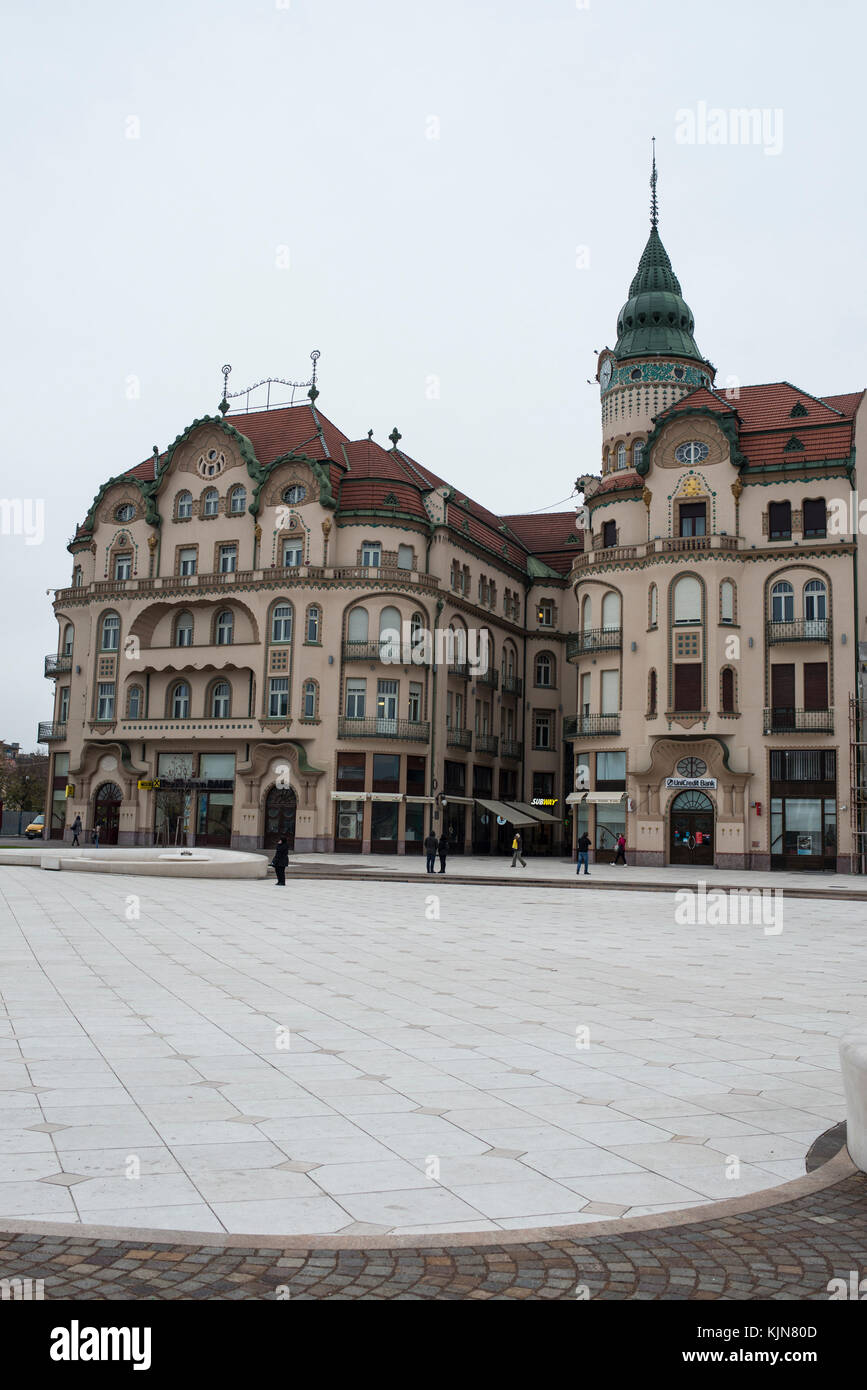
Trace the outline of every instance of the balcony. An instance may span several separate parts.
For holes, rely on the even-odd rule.
[[[781,707],[773,709],[765,709],[763,713],[763,731],[765,735],[781,733],[834,733],[834,715],[831,709],[819,709],[809,710]]]
[[[607,735],[616,735],[620,733],[620,713],[610,714],[584,715],[575,717],[574,728],[570,736],[573,739],[585,737]],[[566,722],[564,719],[564,737]]]
[[[571,715],[563,717],[562,736],[564,741],[574,739],[577,731],[577,715]]]
[[[523,679],[510,675],[503,675],[501,684],[503,695],[514,695],[521,698],[523,692]]]
[[[831,621],[825,617],[816,619],[801,619],[786,621],[768,621],[766,625],[766,636],[768,645],[791,642],[811,642],[826,643],[831,640]]]
[[[64,741],[67,736],[67,724],[53,721],[39,722],[37,743],[47,743],[55,741]]]
[[[502,739],[501,755],[503,759],[519,761],[523,758],[523,743],[510,739]]]
[[[464,749],[468,751],[472,750],[472,731],[469,729],[448,728],[447,733],[446,742],[448,747],[455,747]]]
[[[338,739],[375,738],[423,743],[428,743],[430,736],[430,723],[384,718],[352,718],[341,715],[338,719]]]
[[[61,655],[49,654],[44,659],[44,675],[49,678],[58,676],[64,674],[71,673],[72,665],[72,655]]]
[[[599,546],[594,549],[577,553],[572,566],[573,573],[590,567],[666,554],[689,552],[737,551],[742,543],[740,537],[720,533],[714,533],[703,536],[685,537],[658,537],[643,543],[631,545],[617,545],[606,548]]]
[[[469,679],[469,667],[468,663],[454,662],[450,662],[448,666],[448,675],[466,681]]]
[[[487,734],[476,734],[476,749],[477,753],[483,753],[493,756],[497,756],[499,740],[498,736]]]
[[[54,603],[84,602],[91,599],[152,597],[156,593],[195,589],[204,590],[254,584],[270,586],[277,581],[283,583],[312,578],[325,584],[338,583],[347,579],[361,579],[391,584],[398,583],[428,590],[436,590],[440,586],[438,577],[396,567],[381,567],[304,565],[287,567],[277,566],[224,573],[202,573],[191,575],[167,575],[151,578],[134,577],[127,580],[102,580],[86,585],[56,589]]]
[[[604,650],[620,650],[622,645],[622,628],[599,628],[589,629],[579,634],[567,637],[566,648],[566,657],[569,662],[584,654]]]
[[[486,671],[475,674],[475,679],[478,684],[493,689],[497,689],[499,684],[499,673],[495,668],[489,667]]]

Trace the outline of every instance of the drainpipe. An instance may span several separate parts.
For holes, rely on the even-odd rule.
[[[522,794],[519,799],[526,802],[526,764],[528,749],[526,734],[527,719],[526,718],[528,688],[527,675],[527,658],[528,600],[532,581],[528,579],[525,585],[523,626],[525,630],[525,636],[523,644],[522,683],[522,745],[524,752],[521,768],[522,774],[521,782]]]
[[[436,632],[435,630],[432,657],[432,685],[430,719],[430,757],[429,780],[429,795],[435,795],[433,787],[435,768],[437,692],[437,684],[438,670],[436,660]],[[436,627],[438,627],[441,614],[444,607],[444,599],[440,597],[437,601],[436,610]],[[429,822],[433,830],[433,813],[436,808],[432,808]]]

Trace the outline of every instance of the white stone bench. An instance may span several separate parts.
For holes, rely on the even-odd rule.
[[[59,871],[61,868],[61,857],[57,854],[42,854],[40,857],[40,867],[45,870],[50,870]]]
[[[852,1160],[860,1170],[867,1172],[867,1025],[844,1035],[838,1044],[845,1091],[847,1112],[847,1147]]]

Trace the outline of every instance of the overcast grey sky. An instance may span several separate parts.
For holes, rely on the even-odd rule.
[[[0,534],[5,672],[0,693],[0,737],[34,747],[37,721],[52,714],[41,658],[57,646],[48,589],[68,584],[72,562],[64,546],[102,481],[141,460],[219,404],[224,361],[235,389],[269,375],[303,378],[318,347],[322,411],[352,437],[400,428],[407,451],[497,511],[537,510],[568,498],[576,475],[599,467],[599,422],[594,351],[609,343],[648,231],[650,135],[657,135],[662,236],[695,316],[697,343],[725,381],[790,380],[820,396],[864,385],[863,7],[855,3],[734,0],[723,6],[617,0],[151,0],[146,4],[6,0],[3,39],[2,385],[5,429],[0,497],[45,502],[44,540]],[[713,113],[744,107],[764,112],[764,127],[750,144],[731,144],[732,122]]]

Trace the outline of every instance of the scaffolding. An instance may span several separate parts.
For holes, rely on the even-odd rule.
[[[860,662],[858,694],[850,697],[849,708],[850,774],[850,793],[849,806],[853,848],[852,861],[853,872],[867,873],[867,698],[864,693],[867,682],[867,664]]]

